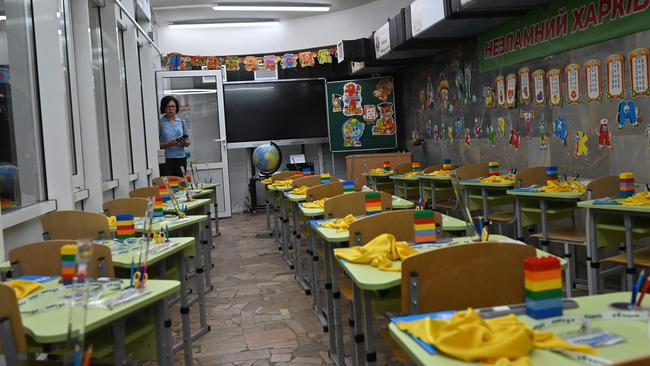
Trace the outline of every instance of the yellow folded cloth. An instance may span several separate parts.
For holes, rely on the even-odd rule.
[[[449,172],[451,171],[445,170],[438,170],[428,173],[427,174],[427,175],[434,176],[449,176]]]
[[[406,242],[397,242],[392,234],[381,234],[363,246],[356,246],[348,248],[339,248],[335,249],[335,255],[352,263],[363,264],[369,264],[376,267],[380,270],[398,272],[402,269],[393,266],[393,260],[402,260],[412,255],[417,253],[415,249],[411,248]]]
[[[288,179],[284,180],[277,180],[270,184],[270,186],[277,187],[290,187],[293,183],[293,179]]]
[[[315,200],[311,202],[307,202],[303,203],[303,207],[308,208],[324,209],[324,205],[325,199],[318,199],[320,200]]]
[[[412,172],[408,172],[403,175],[405,177],[411,177],[415,175],[419,174],[422,172],[410,171]]]
[[[580,182],[574,178],[569,178],[567,181],[559,183],[557,182],[547,182],[547,185],[540,188],[541,192],[553,193],[572,192],[580,193],[584,192],[586,188],[585,185]]]
[[[261,183],[264,184],[268,184],[272,183],[272,178],[270,177],[262,180],[261,179]]]
[[[585,345],[575,345],[566,342],[553,333],[534,331],[512,314],[506,316],[484,320],[471,308],[466,311],[454,314],[450,320],[440,320],[428,318],[409,322],[397,322],[396,326],[427,343],[436,347],[440,352],[452,357],[468,362],[480,361],[483,365],[531,365],[528,356],[534,348],[545,349],[557,349],[592,354],[597,353],[592,347]]]
[[[388,171],[387,171],[382,168],[374,168],[370,170],[371,175],[372,174],[380,174],[391,173],[392,175],[393,171],[392,170]]]
[[[305,186],[301,186],[293,189],[290,193],[296,195],[305,195],[309,187]]]
[[[14,289],[17,298],[21,299],[28,295],[41,289],[44,287],[41,283],[35,281],[27,280],[12,280],[4,283]]]
[[[480,181],[482,183],[514,183],[515,179],[515,175],[502,175],[498,176],[492,176],[481,178]]]
[[[623,205],[634,206],[649,206],[650,204],[650,192],[639,192],[632,196],[625,199],[616,200]]]
[[[116,216],[109,216],[108,218],[107,216],[109,228],[115,228],[117,227],[117,223]]]
[[[356,220],[355,216],[349,214],[342,218],[341,218],[330,221],[319,222],[319,225],[323,227],[334,229],[338,232],[346,231],[349,230],[349,225]]]

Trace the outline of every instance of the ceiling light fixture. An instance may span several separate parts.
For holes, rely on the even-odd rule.
[[[325,12],[330,11],[331,7],[329,4],[307,3],[247,3],[225,2],[223,3],[217,3],[212,5],[213,10],[218,11],[276,11],[280,12],[284,11],[297,12]]]
[[[0,15],[0,21],[5,21],[7,19],[6,15]]]
[[[266,21],[250,21],[228,22],[222,22],[200,23],[178,23],[170,24],[169,27],[171,29],[189,29],[212,28],[244,27],[267,26],[278,25],[280,21],[274,20],[270,20]]]

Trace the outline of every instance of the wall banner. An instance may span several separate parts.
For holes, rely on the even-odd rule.
[[[518,17],[482,33],[479,37],[479,63],[481,71],[487,71],[585,46],[645,30],[650,29],[650,0],[553,0],[546,8],[534,10],[522,17]]]

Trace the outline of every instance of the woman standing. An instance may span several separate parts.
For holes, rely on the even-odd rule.
[[[172,96],[166,96],[161,100],[160,107],[160,111],[163,116],[160,118],[159,134],[160,148],[165,150],[165,162],[164,167],[161,171],[161,177],[162,175],[183,177],[181,167],[186,168],[186,157],[184,148],[190,145],[189,135],[184,121],[177,116],[178,110],[178,100]]]

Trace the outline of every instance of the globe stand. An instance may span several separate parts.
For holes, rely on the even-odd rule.
[[[255,235],[256,238],[265,239],[269,238],[273,238],[275,234],[275,230],[271,228],[271,220],[270,203],[268,199],[268,192],[265,187],[265,202],[266,226],[266,231]],[[253,177],[251,180],[251,185],[255,188],[256,181],[259,179],[260,180],[267,178],[261,176],[257,178]],[[257,201],[252,201],[255,202]]]

